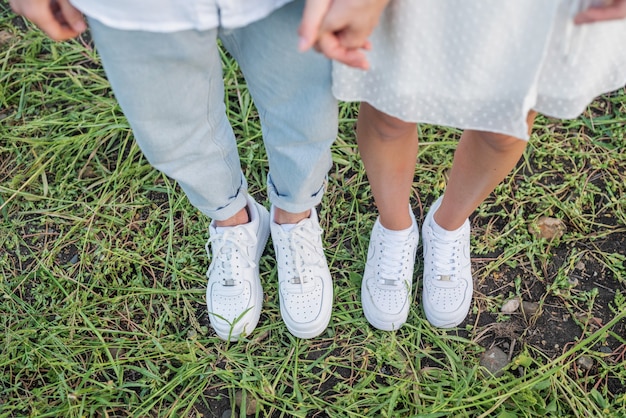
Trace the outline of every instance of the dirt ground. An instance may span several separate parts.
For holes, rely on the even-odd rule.
[[[591,244],[581,239],[578,243],[552,247],[550,261],[546,264],[541,279],[523,262],[515,267],[503,267],[481,279],[475,279],[473,310],[459,329],[451,332],[478,343],[486,350],[497,347],[507,355],[509,361],[530,346],[546,359],[554,359],[563,354],[583,336],[600,328],[615,316],[610,307],[614,300],[617,287],[624,294],[626,288],[605,265],[592,257],[581,257],[568,278],[569,290],[561,295],[555,295],[553,284],[564,263],[568,263],[572,252],[585,253]],[[232,408],[227,390],[216,388],[206,395],[214,400],[208,409],[205,405],[197,407],[208,417],[228,417]],[[619,227],[617,232],[609,234],[603,239],[593,241],[593,249],[600,252],[622,254],[626,252],[626,234]],[[521,304],[513,313],[505,315],[499,310],[495,310],[486,302],[490,297],[514,292],[516,277],[522,290],[516,298]],[[606,354],[608,362],[622,363],[626,362],[626,345],[609,335],[601,344],[593,349]],[[349,381],[353,370],[349,368],[336,367],[334,375],[324,385],[322,390],[333,396],[333,388],[338,382],[338,375]],[[616,396],[626,393],[626,387],[616,379],[598,376],[597,384],[605,384],[610,392]],[[579,360],[574,367],[585,376],[598,375],[598,368],[593,362]],[[495,228],[489,218],[473,217],[472,222],[472,234],[479,234],[486,228]],[[473,270],[479,272],[499,255],[495,254],[472,257]],[[577,295],[594,294],[593,302],[582,306],[576,303]],[[613,328],[615,335],[626,336],[626,321],[622,321]],[[313,360],[324,353],[323,347],[319,352],[313,351],[309,354],[309,359]],[[400,374],[403,372],[383,365],[389,374]],[[413,291],[419,291],[420,271]],[[473,325],[469,332],[463,328],[469,324]],[[326,417],[323,412],[315,417]],[[605,218],[603,222],[615,222]]]

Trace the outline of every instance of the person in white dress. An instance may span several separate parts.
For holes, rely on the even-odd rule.
[[[470,229],[468,218],[517,163],[524,150],[537,112],[558,118],[576,118],[595,96],[623,87],[626,81],[626,0],[603,1],[557,0],[480,0],[391,0],[380,17],[380,23],[368,40],[369,30],[378,22],[372,18],[388,1],[368,1],[367,22],[375,22],[368,27],[355,26],[359,18],[357,10],[366,8],[365,4],[341,9],[332,4],[309,6],[300,29],[303,49],[313,45],[328,56],[349,65],[334,65],[333,90],[339,100],[362,101],[357,126],[357,140],[379,214],[371,235],[368,257],[361,288],[364,314],[372,325],[383,330],[398,329],[406,322],[409,309],[414,262],[419,232],[409,202],[418,149],[416,122],[422,122],[463,128],[445,192],[430,208],[422,227],[424,266],[422,300],[425,316],[432,325],[445,328],[459,326],[466,317],[471,305],[473,286],[469,247]]]

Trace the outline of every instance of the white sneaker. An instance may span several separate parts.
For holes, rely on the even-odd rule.
[[[274,223],[274,207],[272,207],[270,215],[271,220],[270,225],[272,238],[276,256],[279,287],[280,311],[287,328],[294,336],[301,338],[312,338],[321,334],[327,327],[331,316],[333,300],[333,285],[329,270],[323,250],[321,237],[322,231],[319,225],[315,208],[312,208],[310,217],[290,226],[291,228],[288,232],[284,226]]]
[[[369,244],[367,261],[362,281],[361,296],[364,315],[373,327],[387,331],[397,330],[406,322],[411,302],[411,292],[416,252],[419,239],[419,231],[412,210],[409,210],[412,222],[407,238],[401,239],[394,236],[394,231],[390,231],[384,228],[377,219],[372,230]]]
[[[249,335],[254,329],[259,321],[263,299],[263,293],[259,273],[259,261],[265,247],[269,234],[269,212],[247,195],[248,209],[250,222],[232,227],[216,227],[212,221],[209,228],[210,234],[206,247],[212,259],[207,274],[208,280],[206,298],[210,322],[218,336],[225,340],[236,341],[241,335]]]
[[[470,248],[470,225],[468,219],[459,230],[446,233],[437,233],[438,226],[433,218],[442,201],[441,196],[429,210],[422,228],[422,233],[424,256],[423,291],[423,307],[426,317],[431,324],[437,327],[446,328],[456,327],[466,318],[471,304],[473,289],[473,281],[471,273]]]

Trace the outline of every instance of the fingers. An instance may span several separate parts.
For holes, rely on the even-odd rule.
[[[67,0],[57,0],[58,5],[62,16],[65,22],[71,29],[79,34],[86,30],[87,27],[83,16],[81,12],[71,5],[71,3]]]
[[[614,20],[626,18],[626,0],[616,0],[609,5],[601,7],[593,7],[581,12],[575,16],[574,21],[575,24],[581,24],[598,22],[610,20]]]
[[[359,68],[365,70],[369,69],[369,63],[365,54],[360,48],[346,48],[341,42],[338,37],[332,34],[321,35],[315,46],[317,50],[329,58],[355,68]]]
[[[369,32],[362,31],[356,30],[343,30],[336,34],[336,35],[343,46],[349,49],[363,49],[367,50],[371,49],[371,45],[368,39]]]
[[[301,51],[305,51],[312,47],[317,42],[322,22],[330,6],[332,0],[307,0],[305,6],[302,19],[298,31],[300,38],[298,49]]]
[[[86,25],[82,17],[82,14],[71,5],[68,0],[11,0],[10,4],[15,13],[19,14],[30,20],[52,39],[56,41],[60,41],[74,38],[86,29]]]
[[[372,49],[368,38],[377,24],[384,8],[390,0],[307,0],[299,29],[300,39],[299,49],[303,51],[313,47],[329,58],[357,68],[368,69],[369,65],[365,51]]]

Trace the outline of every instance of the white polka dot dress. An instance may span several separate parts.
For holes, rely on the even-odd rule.
[[[372,49],[368,54],[370,69],[366,71],[355,69],[336,63],[333,70],[333,92],[338,99],[349,101],[366,101],[383,112],[407,121],[428,123],[503,133],[527,140],[526,117],[530,108],[556,118],[576,118],[596,96],[623,87],[626,83],[626,19],[574,26],[572,17],[591,2],[581,0],[392,0],[371,37]]]

